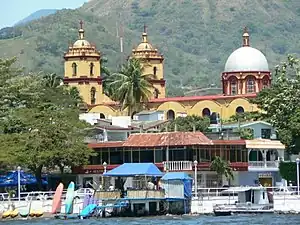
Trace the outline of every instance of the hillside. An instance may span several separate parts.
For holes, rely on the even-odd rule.
[[[39,18],[45,17],[49,15],[53,14],[58,10],[56,9],[42,9],[40,10],[39,10],[31,14],[27,17],[16,23],[15,25],[22,25],[34,20],[41,19]]]
[[[220,74],[224,67],[227,58],[233,50],[241,46],[241,37],[243,27],[248,25],[251,37],[251,45],[261,50],[267,57],[271,69],[289,53],[300,54],[300,1],[296,0],[283,1],[279,0],[234,0],[230,1],[222,0],[181,0],[177,1],[169,0],[92,0],[76,10],[60,10],[56,14],[36,20],[24,25],[0,31],[0,56],[6,57],[17,55],[20,60],[20,64],[32,71],[42,70],[59,74],[63,74],[63,53],[67,48],[69,43],[75,41],[77,37],[78,22],[81,18],[84,22],[87,39],[96,44],[98,49],[108,58],[110,69],[116,70],[124,57],[129,55],[133,46],[139,43],[144,22],[148,27],[149,40],[165,55],[165,71],[168,87],[169,95],[181,94],[180,88],[184,86],[185,92],[196,87],[201,88],[220,86]],[[124,28],[124,56],[121,56],[117,31],[122,23]]]

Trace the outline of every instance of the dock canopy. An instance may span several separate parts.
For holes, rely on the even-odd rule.
[[[187,173],[181,172],[168,172],[170,173],[166,173],[161,179],[162,180],[192,180],[192,179]]]
[[[163,176],[163,173],[157,168],[155,164],[151,163],[124,163],[116,168],[111,170],[108,172],[103,174],[103,176],[118,177],[129,177],[142,176],[161,177]]]
[[[162,187],[165,191],[165,195],[167,199],[190,199],[192,196],[192,184],[193,180],[187,173],[181,172],[169,172],[164,175],[161,180],[162,184]]]

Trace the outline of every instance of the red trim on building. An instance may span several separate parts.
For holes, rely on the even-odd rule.
[[[202,96],[192,96],[176,97],[162,98],[152,99],[148,102],[151,103],[161,103],[171,101],[175,101],[179,102],[186,101],[193,101],[210,100],[227,99],[246,98],[254,98],[258,95],[255,93],[250,93],[252,94],[236,95],[220,95]]]
[[[107,142],[93,143],[89,143],[88,146],[90,148],[112,148],[123,147],[124,141],[117,141],[111,142],[113,141],[109,141]]]
[[[165,82],[167,82],[163,79],[153,79],[149,80],[150,83],[157,84],[161,84],[165,85]]]
[[[212,143],[215,145],[246,145],[246,141],[244,140],[212,140]]]
[[[260,73],[264,73],[271,74],[271,72],[269,71],[235,71],[233,72],[222,72],[222,75],[233,74],[242,74],[240,73],[244,74],[247,73],[245,74],[252,73],[258,73],[256,74]]]
[[[79,77],[75,77],[71,78],[67,77],[64,78],[63,81],[65,84],[70,83],[88,82],[98,82],[98,84],[102,84],[102,78],[98,77],[93,77],[93,78],[85,76],[81,76]]]

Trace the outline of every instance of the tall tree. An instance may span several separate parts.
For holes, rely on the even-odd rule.
[[[131,115],[134,111],[138,111],[142,109],[142,104],[148,101],[152,94],[151,90],[153,90],[153,85],[149,81],[153,78],[153,74],[143,74],[144,69],[138,59],[129,59],[126,64],[123,65],[120,72],[112,74],[113,79],[108,86],[113,89],[112,98],[120,103],[123,111],[126,107],[128,111],[128,115]]]
[[[300,148],[300,100],[300,66],[299,59],[289,55],[286,62],[284,62],[280,65],[276,66],[274,80],[271,87],[265,89],[259,93],[257,98],[254,101],[262,111],[262,116],[276,128],[278,133],[279,138],[287,147],[290,153],[298,153]]]
[[[223,160],[221,157],[217,156],[216,156],[212,162],[211,161],[210,169],[217,172],[218,178],[218,185],[220,186],[222,183],[222,178],[223,174],[225,176],[227,180],[233,180],[234,178],[233,174],[232,169],[227,161]]]
[[[1,155],[6,162],[12,165],[19,165],[32,171],[36,176],[41,185],[41,173],[43,168],[51,169],[54,165],[62,168],[66,166],[78,166],[86,163],[90,156],[93,155],[92,150],[88,149],[84,142],[85,134],[83,131],[87,124],[79,120],[78,99],[71,89],[60,85],[49,85],[45,80],[45,76],[32,74],[20,76],[16,74],[11,74],[5,79],[0,76],[0,83],[6,84],[0,87],[0,91],[7,94],[0,96],[0,106],[3,110],[0,119],[0,139],[2,143],[0,150]],[[4,63],[0,63],[0,71],[11,71],[12,64]],[[1,70],[1,65],[8,68]]]

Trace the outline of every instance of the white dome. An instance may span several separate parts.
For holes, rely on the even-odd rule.
[[[246,46],[238,49],[233,52],[228,58],[225,65],[225,69],[224,72],[231,72],[250,71],[269,71],[269,68],[267,60],[263,53],[256,49],[248,46]]]

